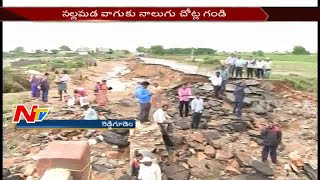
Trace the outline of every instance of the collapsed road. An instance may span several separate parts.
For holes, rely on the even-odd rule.
[[[30,156],[42,151],[49,142],[57,140],[68,141],[88,141],[90,145],[90,159],[92,167],[93,179],[117,179],[123,171],[128,170],[132,153],[138,148],[146,155],[154,156],[161,167],[165,178],[176,180],[187,179],[280,179],[316,179],[317,167],[317,141],[316,102],[315,98],[302,92],[287,89],[266,81],[246,80],[248,87],[245,91],[246,95],[245,107],[242,120],[235,117],[231,113],[233,98],[232,93],[236,80],[230,81],[227,87],[227,93],[223,100],[213,100],[213,90],[204,74],[196,75],[198,70],[184,73],[182,68],[178,65],[172,66],[149,63],[145,64],[132,60],[115,62],[115,68],[119,63],[126,66],[117,77],[113,82],[117,82],[123,91],[119,92],[113,92],[109,95],[110,101],[107,108],[94,107],[99,113],[101,119],[125,118],[135,117],[138,112],[138,106],[135,101],[132,93],[136,82],[143,80],[159,83],[166,101],[169,105],[168,113],[174,122],[174,131],[169,135],[175,146],[175,148],[167,150],[159,130],[153,125],[139,125],[138,130],[126,131],[101,131],[79,130],[62,131],[56,130],[40,132],[24,133],[23,138],[26,143],[16,143],[10,147],[20,153],[6,154],[4,161],[4,177],[23,176],[33,178],[37,177],[35,162]],[[191,119],[180,120],[177,109],[177,86],[184,81],[193,82],[193,90],[199,92],[205,99],[205,108],[199,130],[190,130]],[[283,143],[279,149],[279,166],[271,166],[260,162],[261,142],[259,130],[269,119],[277,121],[283,129]],[[71,119],[75,119],[82,115],[81,108],[67,109],[60,106],[53,110],[50,116]],[[97,78],[105,77],[105,70],[96,73]],[[88,72],[89,79],[94,77],[92,72]],[[13,167],[13,162],[20,165]]]

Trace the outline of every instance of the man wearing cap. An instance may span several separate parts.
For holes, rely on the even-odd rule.
[[[151,108],[151,104],[150,102],[152,97],[152,93],[147,89],[150,84],[149,82],[145,81],[143,82],[142,82],[140,86],[137,87],[135,91],[135,95],[140,105],[140,112],[138,118],[139,119],[141,123],[145,122],[149,120],[149,115]]]
[[[235,64],[236,58],[234,53],[233,53],[225,60],[225,64],[228,66],[229,70],[229,73],[232,78],[234,75],[235,68]]]
[[[152,159],[149,157],[143,157],[143,159],[139,162],[143,163],[140,165],[140,168],[138,178],[140,180],[160,180],[162,179],[161,170],[159,166],[159,165],[152,163]]]
[[[244,91],[245,87],[245,85],[242,81],[241,83],[239,83],[234,92],[235,99],[235,103],[234,107],[233,112],[237,117],[241,117],[241,115],[243,104],[244,99],[245,95]]]

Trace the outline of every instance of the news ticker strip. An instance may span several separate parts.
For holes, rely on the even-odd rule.
[[[7,7],[0,8],[0,20],[3,21],[320,21],[320,7],[275,7],[251,8],[211,7],[99,7],[95,8],[89,7],[13,7],[15,8]]]
[[[136,121],[134,120],[46,120],[40,121],[33,123],[28,123],[25,121],[21,120],[18,124],[17,122],[17,128],[22,129],[132,129],[136,128]]]

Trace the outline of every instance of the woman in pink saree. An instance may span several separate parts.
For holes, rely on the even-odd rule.
[[[108,100],[107,93],[108,95],[108,90],[109,90],[113,89],[111,87],[109,88],[108,89],[107,82],[106,80],[102,80],[102,83],[100,85],[99,92],[97,96],[97,104],[100,106],[105,106],[107,104]]]

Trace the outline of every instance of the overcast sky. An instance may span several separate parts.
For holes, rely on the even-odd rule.
[[[317,52],[317,22],[258,22],[244,23],[192,22],[183,23],[171,22],[119,22],[97,23],[68,23],[54,22],[50,23],[44,22],[3,22],[3,46],[5,51],[12,50],[18,46],[23,46],[26,50],[41,49],[56,49],[62,45],[66,45],[74,49],[83,46],[92,48],[101,47],[116,49],[127,49],[133,51],[139,46],[149,47],[152,45],[162,45],[166,48],[177,47],[175,48],[199,47],[212,48],[221,51],[249,51],[262,50],[266,52],[292,50],[293,46],[297,45],[301,45],[311,52]]]

